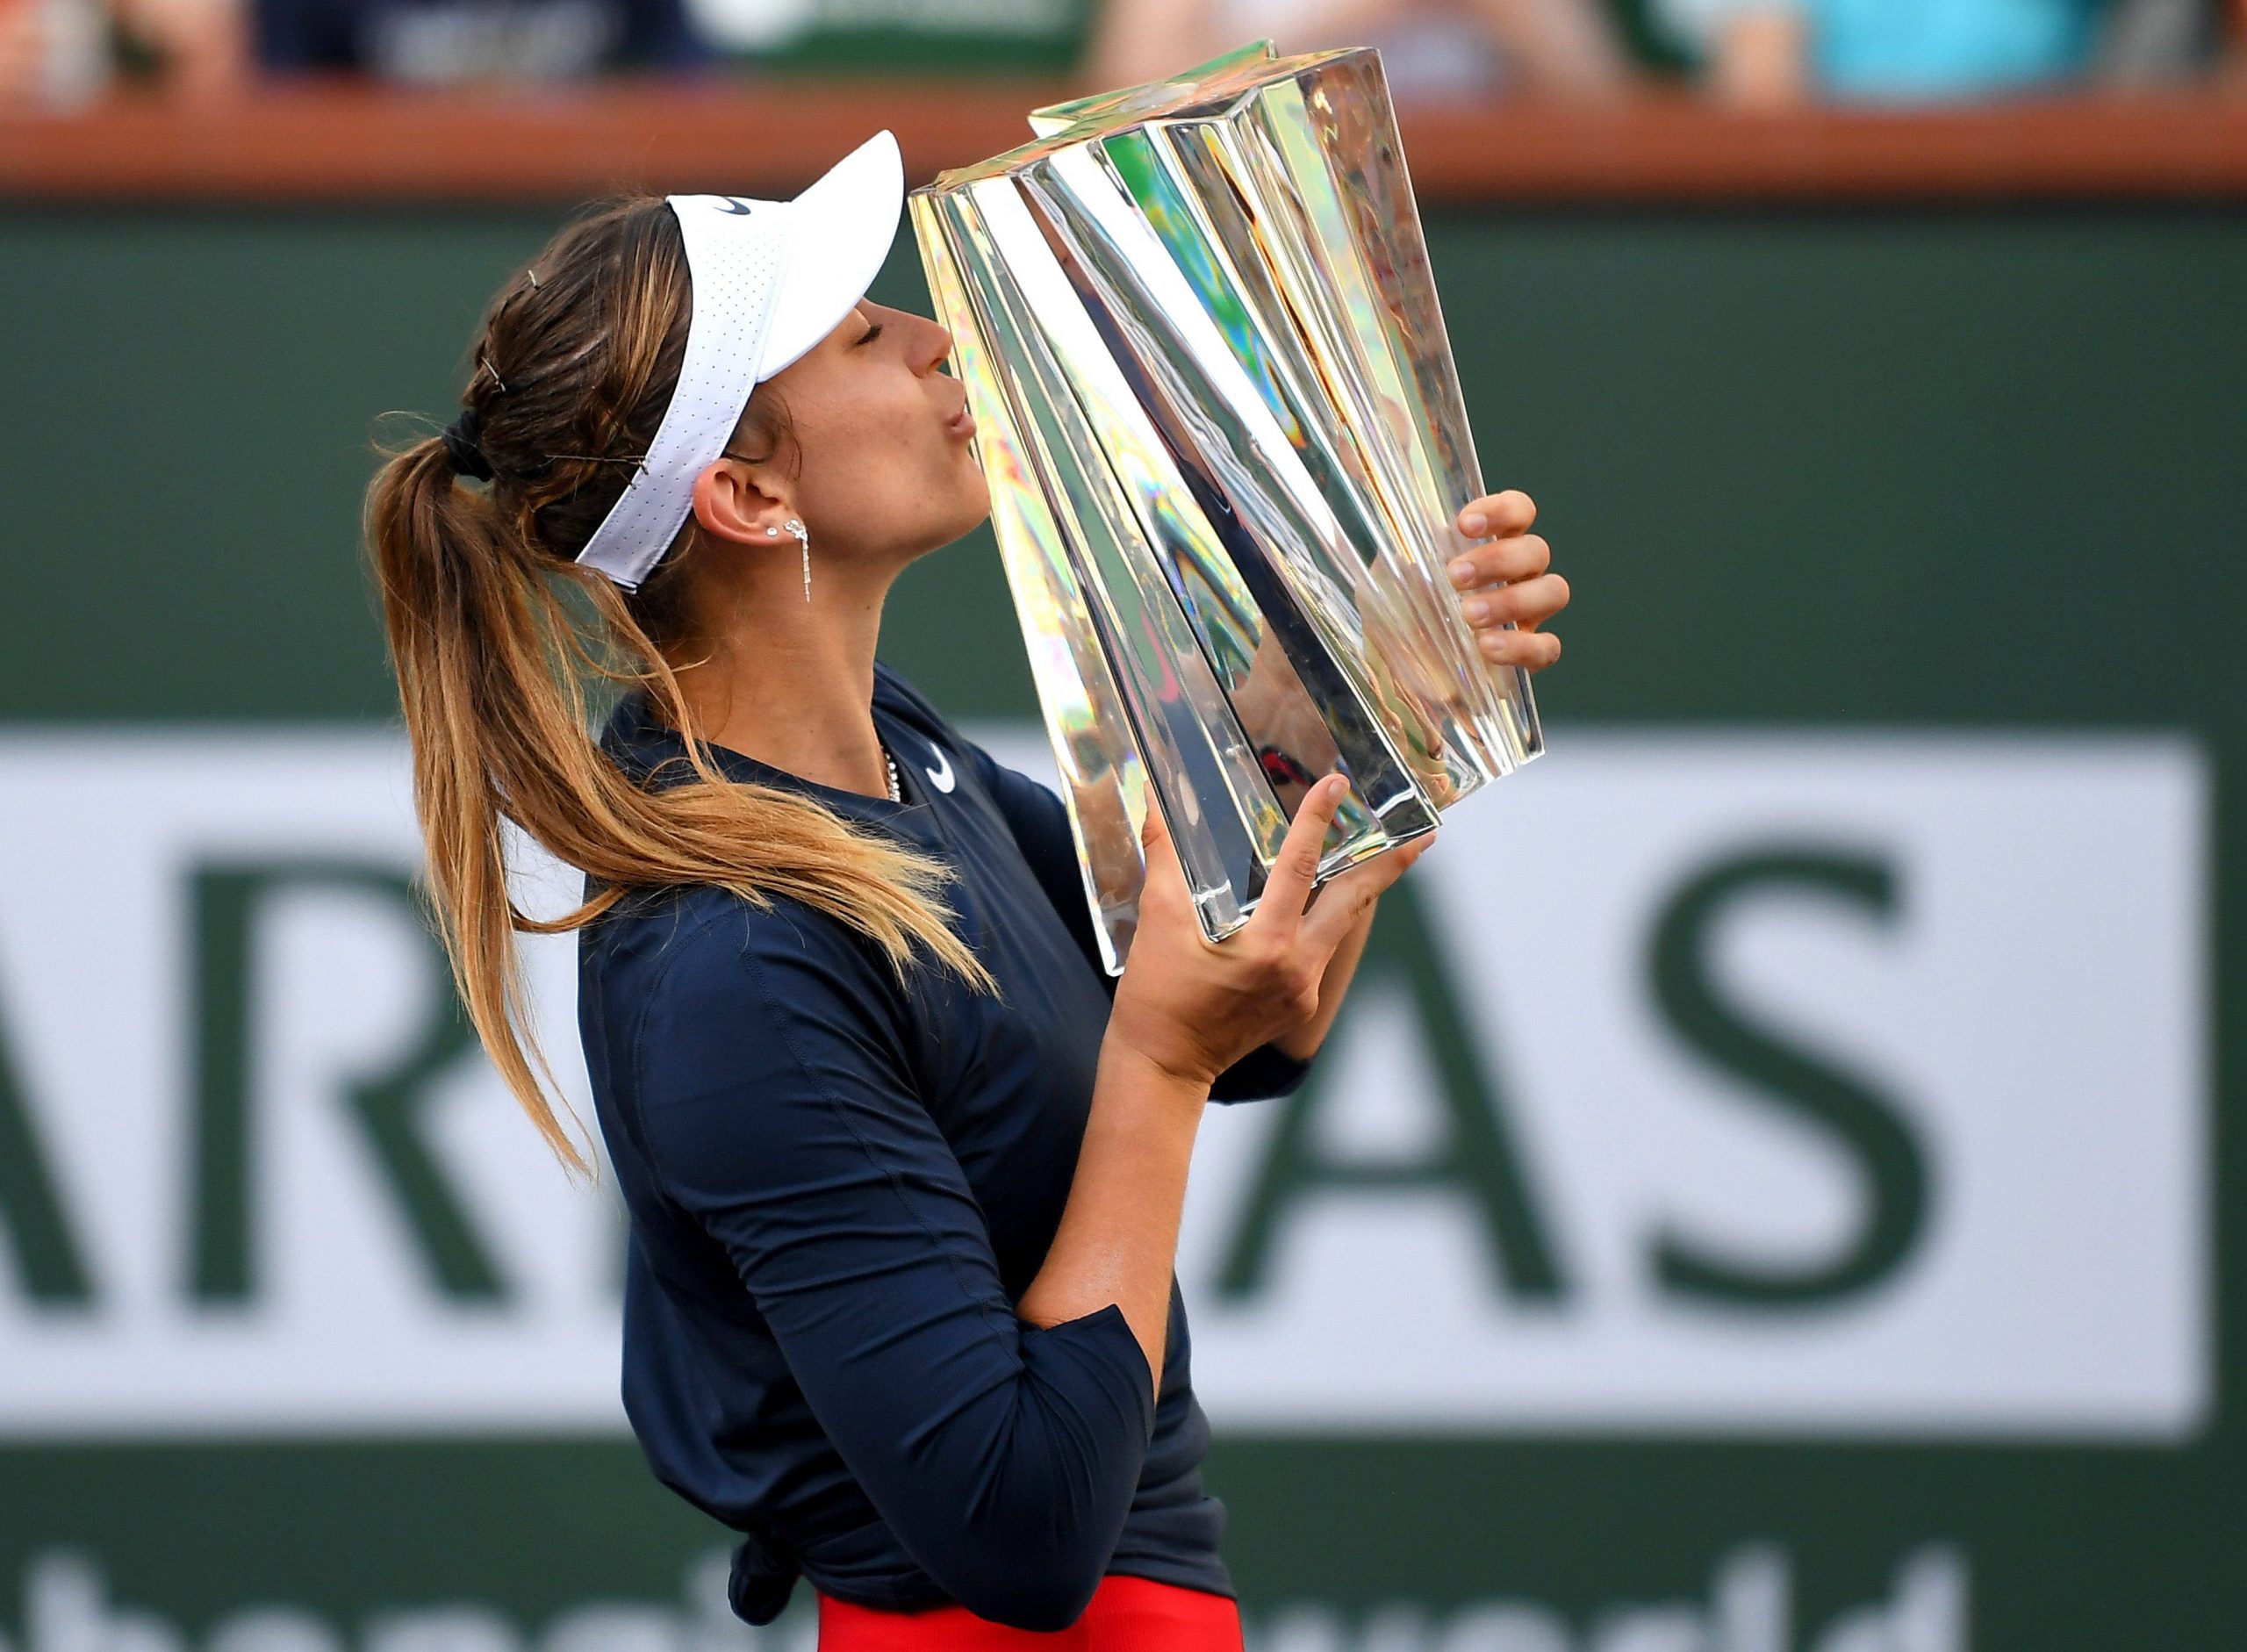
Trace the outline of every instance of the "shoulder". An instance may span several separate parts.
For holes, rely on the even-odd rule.
[[[586,965],[586,1009],[599,1011],[616,1028],[635,1039],[646,1025],[708,1026],[736,1038],[794,1017],[844,1016],[873,1025],[889,1017],[896,994],[894,979],[870,941],[839,919],[789,895],[773,894],[760,907],[724,888],[697,885],[633,894],[587,928],[581,943]]]
[[[695,887],[606,916],[595,959],[581,981],[580,1019],[603,1048],[621,1125],[639,1143],[673,1196],[712,1173],[739,1183],[761,1161],[757,1174],[782,1174],[780,1161],[815,1138],[837,1105],[863,1128],[869,1117],[913,1124],[920,1105],[913,1010],[887,970],[836,920],[783,896],[759,909],[721,889]]]
[[[640,901],[599,921],[598,958],[584,981],[579,1014],[599,1024],[607,1087],[603,1104],[643,1157],[662,1193],[688,1210],[707,1216],[783,1189],[812,1196],[839,1187],[833,1155],[876,1138],[909,1138],[928,1131],[908,1010],[893,980],[835,919],[784,896],[761,908],[721,889],[695,887]]]

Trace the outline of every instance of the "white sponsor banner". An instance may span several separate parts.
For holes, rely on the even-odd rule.
[[[1179,1267],[1194,1316],[1196,1383],[1221,1427],[2182,1438],[2203,1421],[2209,1397],[2205,768],[2191,746],[2157,738],[1589,735],[1563,730],[1549,758],[1457,808],[1389,912],[1315,1079],[1294,1102],[1212,1109],[1197,1157]],[[462,1035],[405,881],[416,859],[402,745],[391,734],[238,732],[17,735],[0,743],[0,1434],[619,1428],[614,1194],[568,1182]],[[588,1122],[574,1045],[572,940],[530,944],[545,1045]],[[1017,767],[1050,775],[1041,736],[1015,726],[972,731]]]
[[[1232,1425],[2183,1437],[2205,1419],[2211,1382],[2204,776],[2191,748],[2170,743],[1907,737],[1679,739],[1571,736],[1536,766],[1457,810],[1413,874],[1490,1104],[1504,1117],[1552,1278],[1508,1287],[1468,1178],[1392,1190],[1331,1177],[1289,1199],[1254,1292],[1226,1299],[1210,1271],[1267,1154],[1278,1110],[1215,1110],[1197,1162],[1181,1278],[1195,1306],[1195,1370],[1215,1420]],[[1430,1161],[1456,1119],[1461,1081],[1432,1072],[1425,1003],[1396,990],[1361,1005],[1323,1059],[1329,1097],[1314,1110],[1318,1165]]]
[[[591,1192],[567,1179],[480,1057],[445,1062],[403,1109],[357,1101],[358,1088],[406,1077],[449,1004],[440,959],[398,883],[420,862],[403,740],[375,732],[18,736],[0,745],[0,1024],[18,1107],[31,1120],[54,1196],[32,1210],[14,1176],[15,1276],[0,1253],[0,1426],[10,1433],[621,1426],[612,1183]],[[573,1095],[586,1094],[574,1034],[571,944],[541,941],[527,949],[538,980],[544,1045]],[[47,1220],[35,1268],[23,1241],[27,1218]],[[456,1214],[468,1226],[467,1266],[443,1218]],[[413,1197],[434,1174],[440,1200]]]

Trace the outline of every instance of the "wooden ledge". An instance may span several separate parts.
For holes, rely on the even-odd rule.
[[[422,203],[577,200],[625,188],[779,194],[794,190],[875,128],[897,132],[914,181],[1020,142],[1025,110],[1071,89],[1012,79],[1005,82],[610,83],[533,95],[411,94],[348,86],[294,86],[218,105],[127,97],[71,116],[0,114],[0,196],[20,202]],[[2247,98],[2193,95],[1901,113],[1825,111],[1770,117],[1720,113],[1678,96],[1648,97],[1606,111],[1514,103],[1486,107],[1413,107],[1402,115],[1409,160],[1423,203],[1897,203],[2247,199]]]

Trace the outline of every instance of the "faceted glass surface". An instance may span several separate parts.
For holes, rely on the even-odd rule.
[[[1128,952],[1145,868],[1138,831],[1152,789],[1210,938],[1231,933],[1253,913],[1295,809],[1317,777],[1339,766],[1353,786],[1325,843],[1319,878],[1432,828],[1441,809],[1540,753],[1543,743],[1526,673],[1483,663],[1444,570],[1461,544],[1452,520],[1483,488],[1377,53],[1359,49],[1281,58],[1262,41],[1174,78],[1034,112],[1032,143],[940,177],[910,199],[916,239],[973,408],[1000,542],[1110,973]]]

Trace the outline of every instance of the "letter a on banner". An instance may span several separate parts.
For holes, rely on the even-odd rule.
[[[1224,1247],[1216,1287],[1219,1296],[1236,1299],[1254,1294],[1265,1282],[1279,1229],[1295,1205],[1327,1192],[1389,1190],[1450,1194],[1464,1199],[1477,1217],[1497,1276],[1509,1294],[1523,1299],[1552,1301],[1567,1294],[1563,1274],[1517,1149],[1505,1125],[1502,1095],[1490,1081],[1453,983],[1411,885],[1398,885],[1379,904],[1350,998],[1327,1036],[1331,1045],[1356,1007],[1375,995],[1366,989],[1382,977],[1395,979],[1417,1012],[1439,1081],[1435,1096],[1447,1124],[1442,1143],[1417,1161],[1370,1163],[1325,1157],[1316,1143],[1313,1120],[1332,1093],[1332,1084],[1316,1065],[1295,1095],[1270,1103],[1281,1113],[1232,1235]]]

